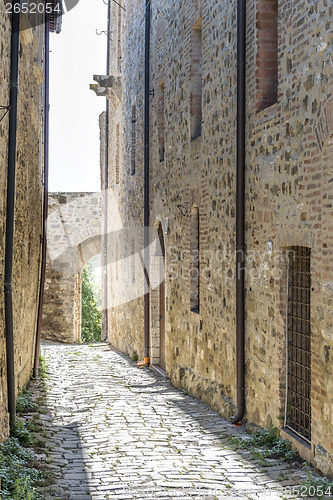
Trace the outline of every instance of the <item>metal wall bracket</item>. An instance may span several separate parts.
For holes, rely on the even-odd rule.
[[[177,206],[180,212],[183,216],[188,215],[188,204],[187,202],[184,204],[177,204]]]
[[[11,107],[10,105],[8,106],[0,106],[0,112],[4,111],[4,114],[1,116],[0,121],[0,122],[5,118],[6,114],[10,111]]]

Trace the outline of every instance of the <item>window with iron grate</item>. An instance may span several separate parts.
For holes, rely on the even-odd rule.
[[[288,343],[287,350],[288,355],[287,364],[287,399],[286,426],[310,443],[311,437],[311,313],[310,306],[311,284],[310,249],[306,247],[299,247],[295,246],[288,251],[288,284],[287,307],[287,339]]]

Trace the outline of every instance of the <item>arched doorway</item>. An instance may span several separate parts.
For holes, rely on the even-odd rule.
[[[160,357],[160,361],[159,365],[165,370],[166,369],[165,354],[165,245],[163,231],[161,223],[159,223],[158,230],[158,242],[159,262],[159,274],[160,278],[159,291],[159,337]]]

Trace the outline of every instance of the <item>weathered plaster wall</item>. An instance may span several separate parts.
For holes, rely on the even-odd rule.
[[[151,60],[150,141],[151,150],[150,183],[150,226],[156,236],[159,220],[164,228],[168,217],[168,233],[164,235],[166,251],[166,370],[174,385],[185,388],[228,417],[235,409],[236,390],[235,369],[235,276],[236,48],[236,1],[228,2],[190,0],[182,2],[158,0],[152,4]],[[257,17],[259,9],[269,8],[269,3],[251,0],[247,5],[246,180],[246,380],[247,422],[267,427],[271,424],[281,427],[285,403],[285,379],[286,249],[293,245],[311,247],[312,423],[311,453],[301,448],[323,471],[332,473],[333,436],[332,401],[332,224],[332,38],[330,30],[333,14],[331,4],[325,0],[311,0],[293,3],[280,0],[278,6],[278,102],[257,113],[257,78],[265,73],[258,72]],[[143,155],[144,2],[135,2],[131,11],[123,14],[121,72],[117,72],[118,34],[111,43],[110,74],[121,75],[122,99],[110,96],[109,175],[113,183],[109,199],[118,210],[117,220],[110,221],[110,231],[142,222],[143,209],[142,159]],[[113,308],[108,340],[126,352],[137,350],[143,356],[143,301],[139,299]],[[191,117],[193,28],[202,17],[202,133],[197,139],[191,141]],[[190,310],[191,278],[191,211],[195,205],[199,211],[200,243],[200,313]],[[159,363],[158,290],[151,294],[151,360]],[[131,176],[132,104],[137,103],[136,144],[137,171]],[[161,162],[160,147],[160,84],[164,85],[164,123],[165,155]],[[114,292],[126,282],[125,273],[118,277],[109,276],[109,289]],[[117,7],[111,6],[111,28],[117,33]],[[267,240],[273,240],[273,256],[267,254]],[[110,241],[110,251],[116,252],[117,245]],[[118,124],[120,132],[120,143],[116,134]],[[119,169],[119,184],[115,179]]]
[[[43,338],[66,342],[72,342],[79,341],[81,334],[81,273],[85,263],[93,257],[101,252],[101,235],[102,227],[101,204],[101,193],[51,193],[49,197],[48,242],[46,277],[43,312],[42,334]]]

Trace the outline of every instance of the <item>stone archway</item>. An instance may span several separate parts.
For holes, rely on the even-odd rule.
[[[42,338],[66,342],[74,342],[79,341],[81,334],[81,273],[85,264],[94,256],[101,253],[102,205],[101,193],[51,193],[49,197],[48,238],[48,245],[43,313]]]

